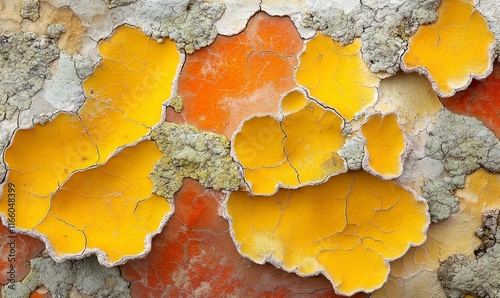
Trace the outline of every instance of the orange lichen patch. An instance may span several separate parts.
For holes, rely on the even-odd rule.
[[[61,35],[58,41],[58,47],[65,52],[71,55],[77,54],[81,47],[83,38],[85,37],[86,29],[83,25],[81,20],[77,17],[69,7],[62,7],[57,9],[48,3],[43,1],[39,2],[39,13],[40,17],[36,22],[28,21],[23,21],[21,28],[23,32],[35,32],[39,35],[46,35],[48,26],[51,24],[60,24],[64,26],[65,30]]]
[[[162,114],[162,104],[170,98],[172,82],[176,74],[180,58],[174,42],[167,40],[160,44],[151,40],[138,29],[128,26],[122,26],[115,30],[110,39],[99,43],[99,51],[103,57],[101,63],[94,72],[83,84],[88,100],[78,113],[86,127],[91,138],[99,148],[100,157],[99,162],[104,162],[116,148],[136,141],[149,132],[151,127],[160,122]]]
[[[303,47],[303,42],[291,20],[285,17],[271,17],[261,12],[250,19],[245,31],[234,37],[218,36],[213,44],[188,56],[179,79],[179,85],[178,93],[183,99],[183,107],[182,114],[177,114],[170,110],[166,117],[171,121],[190,124],[202,130],[211,131],[224,135],[230,139],[242,120],[256,113],[276,113],[281,94],[295,87],[293,78],[294,70],[298,63],[296,56]]]
[[[374,297],[406,297],[415,292],[415,288],[406,284],[410,279],[412,284],[425,283],[427,288],[435,288],[444,294],[437,278],[437,271],[440,261],[446,260],[450,255],[460,253],[468,256],[472,256],[475,248],[482,242],[473,235],[477,228],[482,225],[482,216],[485,211],[500,208],[500,175],[491,174],[481,169],[466,177],[465,188],[456,191],[455,195],[460,199],[460,210],[444,221],[430,225],[427,235],[427,240],[422,246],[411,248],[404,257],[391,263],[391,271],[390,282],[379,291],[375,293]]]
[[[347,120],[352,120],[355,114],[374,103],[377,97],[377,87],[379,83],[379,78],[371,72],[362,59],[360,50],[361,46],[361,42],[357,40],[348,45],[344,46],[328,37],[319,33],[306,44],[306,48],[300,57],[300,63],[296,74],[297,82],[307,88],[312,97],[316,98],[328,106],[334,108],[341,116]]]
[[[424,71],[432,82],[435,89],[441,96],[450,96],[469,85],[472,77],[483,78],[491,71],[492,63],[492,47],[495,42],[494,34],[489,30],[487,22],[481,14],[473,8],[473,0],[443,0],[438,9],[438,18],[435,23],[421,26],[409,41],[409,48],[402,58],[404,68],[408,70]]]
[[[381,180],[363,171],[357,171],[334,176],[324,183],[316,186],[307,186],[294,190],[279,190],[275,195],[268,197],[254,197],[243,191],[230,193],[227,203],[227,213],[230,218],[234,238],[241,253],[258,263],[263,263],[271,260],[287,271],[293,271],[303,275],[325,274],[339,293],[348,295],[361,291],[369,292],[381,286],[385,281],[389,272],[388,260],[397,258],[406,252],[410,245],[421,244],[425,239],[425,233],[429,222],[426,203],[417,199],[415,194],[399,186],[392,181]],[[366,267],[370,267],[370,274],[366,274]]]
[[[181,190],[175,194],[175,212],[160,235],[153,239],[151,251],[145,259],[131,261],[120,267],[124,279],[130,281],[131,297],[177,297],[198,295],[204,297],[287,297],[295,294],[314,293],[314,297],[336,297],[327,279],[323,277],[313,277],[303,278],[281,271],[270,265],[260,266],[243,257],[238,253],[230,236],[228,222],[218,214],[224,197],[221,192],[203,189],[196,181],[185,179]],[[359,298],[367,295],[355,295]]]
[[[431,83],[427,80],[425,76],[414,73],[405,73],[400,72],[393,76],[382,80],[379,87],[379,98],[374,106],[374,110],[385,114],[390,113],[398,114],[399,122],[407,134],[416,134],[428,126],[429,120],[427,116],[436,114],[442,107],[436,93],[432,88]]]
[[[448,98],[440,98],[442,103],[449,109],[456,113],[475,117],[482,121],[484,125],[491,129],[495,133],[498,138],[500,138],[500,64],[495,62],[493,71],[484,81],[473,81],[469,87],[465,90],[457,93],[452,97]]]
[[[147,177],[162,154],[153,141],[144,141],[134,146],[126,148],[116,155],[110,158],[106,164],[81,172],[75,173],[70,178],[53,197],[48,214],[34,230],[45,235],[48,239],[55,252],[56,257],[86,253],[86,250],[98,249],[106,254],[106,263],[111,264],[121,261],[124,256],[131,256],[140,254],[145,251],[145,238],[150,234],[158,230],[165,215],[170,213],[172,207],[165,199],[152,194],[152,181]]]
[[[301,185],[323,181],[328,177],[345,171],[344,161],[338,156],[337,152],[345,142],[345,138],[341,132],[343,121],[335,112],[325,109],[315,102],[307,99],[304,94],[298,91],[292,91],[281,100],[281,109],[286,111],[284,118],[280,121],[272,116],[262,116],[251,118],[243,123],[240,130],[235,135],[233,143],[233,149],[244,170],[244,177],[254,194],[267,195],[274,193],[279,186],[293,188]]]
[[[50,197],[66,180],[74,171],[86,168],[95,164],[98,159],[98,153],[95,145],[90,139],[80,119],[76,115],[61,113],[54,120],[43,125],[38,124],[32,129],[17,131],[10,147],[6,150],[5,159],[9,167],[8,179],[4,186],[2,199],[0,201],[0,212],[8,214],[8,189],[10,183],[14,185],[16,197],[16,227],[30,230],[41,220],[45,217],[50,207]]]
[[[403,168],[403,155],[405,151],[406,143],[403,132],[398,122],[398,117],[394,114],[389,114],[385,115],[379,114],[372,114],[360,128],[362,135],[366,138],[365,155],[363,163],[363,168],[368,171],[385,179],[392,179],[401,175]]]
[[[42,241],[25,235],[11,233],[8,228],[1,224],[0,225],[0,283],[0,287],[8,283],[8,281],[11,277],[9,271],[11,265],[15,265],[15,270],[14,278],[16,282],[21,280],[28,274],[31,269],[29,261],[30,259],[35,257],[41,253],[45,247]],[[14,240],[15,247],[11,247],[10,242]],[[13,257],[16,259],[13,262]]]

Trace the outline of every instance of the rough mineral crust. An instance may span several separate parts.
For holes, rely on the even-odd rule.
[[[152,132],[151,136],[156,142],[163,154],[163,156],[152,171],[151,176],[153,183],[153,192],[158,195],[167,198],[172,198],[175,192],[179,190],[182,185],[183,178],[187,177],[198,180],[206,188],[233,190],[237,190],[241,183],[240,175],[236,164],[230,156],[230,145],[228,140],[223,136],[207,132],[200,132],[196,128],[186,125],[180,125],[166,122]]]
[[[475,250],[476,259],[472,260],[462,254],[456,254],[449,257],[442,263],[438,271],[438,277],[446,293],[447,297],[452,298],[460,298],[469,295],[477,298],[496,297],[500,297],[500,244],[497,242],[500,237],[500,229],[498,229],[500,210],[489,210],[484,213],[483,218],[483,226],[476,231],[475,235],[482,240],[482,244]]]
[[[464,187],[465,177],[481,167],[490,172],[496,173],[500,172],[500,166],[498,162],[500,155],[500,142],[492,131],[487,128],[477,118],[454,114],[445,109],[440,116],[434,130],[430,131],[430,136],[425,148],[425,152],[428,157],[441,161],[445,168],[444,178],[436,180],[427,180],[422,188],[423,196],[427,199],[432,222],[437,222],[445,219],[458,210],[458,200],[454,195],[455,189]]]
[[[80,293],[90,295],[93,297],[100,297],[121,298],[130,297],[129,283],[124,280],[120,275],[118,268],[107,268],[99,265],[95,256],[81,260],[58,263],[49,258],[36,258],[31,260],[31,271],[27,277],[21,282],[14,284],[14,290],[7,287],[2,290],[3,297],[16,298],[28,298],[33,291],[38,287],[43,285],[49,290],[53,297],[71,297],[70,292],[75,287]]]
[[[317,5],[308,12],[303,14],[303,22],[305,26],[321,31],[335,40],[345,44],[351,43],[357,37],[361,37],[363,58],[373,72],[386,72],[392,74],[398,72],[401,57],[408,44],[408,37],[414,34],[420,25],[431,23],[436,20],[437,16],[436,10],[441,0],[429,0],[411,1],[397,0],[386,4],[386,2],[366,1],[347,13],[343,10],[331,6],[327,9],[323,6]]]
[[[214,24],[222,15],[224,11],[224,5],[215,3],[208,3],[201,0],[181,1],[175,5],[173,3],[170,7],[166,7],[164,2],[157,0],[151,0],[140,6],[137,13],[138,23],[143,24],[145,33],[158,40],[168,37],[176,42],[178,46],[183,49],[188,53],[192,53],[196,50],[209,45],[214,41],[217,35],[217,31]]]

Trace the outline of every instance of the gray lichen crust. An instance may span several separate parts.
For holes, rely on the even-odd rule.
[[[38,287],[43,285],[49,290],[53,297],[70,297],[69,294],[72,288],[76,288],[79,292],[94,297],[103,297],[119,298],[130,297],[129,284],[121,277],[118,268],[108,268],[99,265],[95,256],[81,260],[73,261],[68,261],[61,263],[57,263],[49,258],[36,258],[31,260],[31,271],[27,277],[21,282],[16,283],[13,290],[6,287],[2,290],[3,297],[18,298],[26,298],[30,297],[30,293]]]
[[[109,8],[113,8],[115,7],[128,5],[137,1],[138,0],[103,0]]]
[[[59,50],[57,46],[57,40],[43,36],[38,36],[34,33],[21,33],[8,36],[0,36],[0,121],[11,118],[16,112],[28,109],[31,103],[31,97],[40,90],[41,90],[44,80],[50,77],[49,64],[59,56]]]
[[[25,19],[28,19],[32,21],[36,21],[39,17],[39,1],[37,0],[22,0],[21,16]]]
[[[145,33],[158,40],[168,37],[176,42],[179,48],[183,49],[188,53],[192,53],[196,50],[209,45],[214,41],[217,35],[217,31],[214,23],[221,18],[225,8],[223,4],[205,2],[201,0],[190,0],[186,7],[177,13],[167,15],[164,18],[152,19],[148,21],[144,28]],[[141,7],[138,13],[146,15],[154,15],[149,10],[157,7],[150,4],[150,6],[145,5]]]
[[[336,8],[324,9],[319,6],[317,10],[308,12],[303,15],[304,25],[322,32],[343,44],[351,43],[356,37],[361,37],[362,43],[361,51],[364,60],[372,72],[386,72],[392,74],[396,73],[399,69],[401,57],[408,45],[408,37],[414,34],[420,25],[434,22],[438,16],[436,10],[441,0],[430,0],[408,1],[400,0],[389,3],[383,2],[385,6],[367,3],[372,1],[366,1],[348,13]]]
[[[180,125],[167,122],[158,127],[152,132],[151,136],[156,142],[163,154],[163,156],[155,166],[151,174],[151,178],[153,182],[153,192],[158,195],[170,199],[181,188],[183,179],[187,177],[198,180],[204,187],[218,190],[222,189],[229,190],[237,190],[241,183],[241,178],[236,164],[230,156],[230,142],[223,136],[208,132],[200,132],[196,128],[186,125]]]
[[[500,297],[500,243],[497,241],[500,240],[499,218],[500,210],[491,210],[484,213],[483,218],[483,226],[476,231],[476,235],[483,241],[479,248],[475,250],[476,260],[470,260],[467,256],[460,254],[452,255],[441,264],[438,270],[438,278],[444,289],[448,298],[460,298],[469,295],[477,298],[496,297]]]
[[[438,120],[435,129],[430,132],[430,136],[425,148],[426,155],[442,162],[447,174],[442,180],[427,180],[423,188],[423,196],[427,199],[432,222],[437,222],[446,219],[453,213],[459,210],[458,200],[454,195],[455,189],[464,187],[465,177],[481,167],[488,171],[495,173],[500,172],[500,165],[498,161],[500,156],[500,142],[492,131],[487,128],[477,118],[454,114],[444,109]]]
[[[357,136],[351,138],[346,140],[345,144],[343,146],[338,152],[339,156],[346,160],[348,169],[353,171],[362,169],[362,163],[364,156],[364,148],[366,144],[366,140],[364,138]]]

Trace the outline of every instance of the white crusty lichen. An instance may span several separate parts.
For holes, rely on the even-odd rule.
[[[339,156],[346,160],[347,164],[348,170],[358,170],[362,169],[362,162],[364,158],[364,148],[366,144],[366,140],[359,136],[354,136],[354,137],[347,139],[342,148],[338,152]]]
[[[460,115],[444,110],[438,119],[436,126],[430,133],[425,148],[425,152],[428,157],[441,161],[444,167],[444,176],[439,179],[430,179],[426,181],[422,189],[423,195],[428,201],[432,222],[442,221],[447,218],[453,213],[459,210],[458,200],[454,195],[455,189],[464,187],[465,177],[482,167],[486,170],[493,173],[500,172],[500,165],[498,161],[500,156],[500,142],[494,133],[486,127],[476,118]]]
[[[21,281],[14,284],[14,287],[4,287],[2,291],[3,297],[16,298],[28,298],[32,292],[36,290],[39,286],[43,286],[47,288],[53,297],[71,297],[70,292],[74,287],[82,294],[90,295],[92,297],[102,297],[119,298],[130,297],[129,283],[120,276],[120,272],[118,268],[108,268],[99,265],[96,256],[76,261],[66,261],[58,264],[49,258],[35,258],[30,261],[31,265],[31,270],[28,276]]]
[[[351,11],[346,13],[341,9],[334,7],[327,9],[321,6],[316,6],[303,14],[302,20],[305,26],[321,31],[335,40],[345,44],[351,43],[354,39],[360,37],[362,41],[362,57],[372,72],[386,72],[394,75],[400,68],[401,57],[408,45],[408,37],[414,34],[420,25],[434,22],[437,18],[436,10],[441,0],[425,0],[413,1],[399,0],[390,2],[364,1]]]
[[[160,41],[164,38],[167,37],[175,41],[179,48],[183,49],[188,53],[192,53],[196,50],[209,45],[215,40],[217,33],[215,23],[222,15],[225,8],[223,4],[205,2],[201,0],[181,1],[173,3],[169,5],[159,0],[149,0],[139,6],[137,13],[137,17],[139,24],[143,27],[143,31],[148,35]]]
[[[167,122],[156,128],[151,134],[152,139],[156,142],[164,156],[156,163],[151,175],[153,183],[153,192],[158,195],[170,199],[181,188],[183,179],[188,177],[199,181],[202,186],[219,190],[223,189],[228,190],[237,190],[241,183],[241,177],[236,163],[230,156],[230,145],[228,140],[223,136],[208,132],[201,132],[196,128],[186,125],[181,125]]]
[[[475,234],[482,240],[482,244],[474,251],[477,259],[472,259],[462,254],[454,254],[447,258],[440,266],[438,270],[438,278],[445,291],[447,297],[452,298],[461,298],[468,295],[479,298],[482,297],[500,297],[500,243],[498,242],[500,239],[499,218],[500,210],[489,210],[484,213],[483,218],[483,226],[478,229]]]
[[[39,17],[39,1],[37,0],[22,0],[22,4],[21,13],[22,18],[31,20],[32,21],[36,21]]]

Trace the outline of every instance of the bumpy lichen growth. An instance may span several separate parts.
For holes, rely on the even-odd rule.
[[[456,254],[451,256],[442,263],[438,271],[438,277],[446,293],[447,297],[452,298],[460,298],[470,294],[474,297],[500,297],[500,243],[497,242],[500,240],[499,218],[500,210],[489,210],[484,213],[483,218],[483,226],[478,229],[475,234],[482,240],[482,244],[475,250],[476,260],[471,260],[466,256],[462,254]]]
[[[366,144],[366,140],[359,136],[354,136],[354,137],[347,139],[342,148],[338,152],[339,156],[346,160],[348,169],[352,171],[353,170],[358,170],[362,169],[362,163],[364,156],[364,148]]]
[[[392,74],[396,73],[399,68],[401,57],[408,44],[406,39],[413,34],[420,25],[434,22],[437,16],[436,9],[441,0],[399,1],[388,3],[383,6],[364,3],[347,13],[337,8],[326,9],[318,5],[318,9],[307,12],[303,16],[304,25],[320,31],[345,45],[351,43],[356,37],[361,37],[363,58],[371,71],[376,72],[384,71]]]
[[[39,5],[39,1],[37,0],[23,0],[22,2],[21,15],[24,19],[28,19],[32,21],[36,21],[39,17],[39,11],[38,13]]]
[[[135,2],[138,0],[103,0],[107,5],[110,8],[118,7],[119,6],[124,6]]]
[[[173,108],[177,113],[181,112],[183,108],[183,104],[182,97],[178,96],[176,96],[172,98],[169,103],[169,106]]]
[[[217,35],[217,31],[214,24],[222,15],[224,11],[224,5],[216,3],[210,3],[199,0],[191,0],[184,9],[178,10],[173,9],[174,13],[158,17],[148,21],[144,29],[145,33],[158,40],[168,37],[176,42],[179,47],[183,49],[188,53],[192,53],[196,50],[209,45],[214,41]],[[150,3],[141,7],[140,14],[148,15],[157,15],[158,13],[152,11],[158,6]]]
[[[28,298],[33,291],[38,287],[43,285],[49,290],[53,297],[71,297],[70,292],[73,287],[77,289],[80,293],[90,295],[93,297],[100,297],[121,298],[130,297],[130,293],[129,284],[121,277],[118,268],[109,268],[100,266],[95,257],[91,257],[82,260],[57,263],[49,258],[36,258],[31,260],[31,272],[23,281],[14,284],[14,290],[5,287],[2,292],[3,297],[18,298]]]
[[[229,141],[223,136],[208,132],[201,132],[195,128],[187,125],[180,125],[172,123],[164,123],[153,131],[151,136],[156,142],[163,154],[163,156],[157,164],[151,174],[153,185],[153,192],[161,197],[172,198],[175,192],[179,190],[182,185],[182,180],[186,177],[198,180],[204,187],[216,189],[236,190],[240,186],[241,180],[236,164],[229,155]]]
[[[430,136],[425,148],[426,156],[439,160],[443,163],[445,171],[441,180],[427,180],[423,188],[423,194],[428,200],[432,221],[437,222],[445,219],[458,210],[458,199],[454,197],[455,189],[464,187],[465,177],[481,167],[493,173],[500,172],[500,165],[498,161],[500,154],[500,142],[492,131],[487,128],[476,118],[459,115],[444,110],[440,116],[434,130],[430,132]]]
[[[38,36],[34,33],[20,33],[9,36],[0,36],[0,76],[2,79],[0,81],[0,121],[11,118],[16,112],[28,109],[31,103],[31,97],[41,89],[45,79],[51,76],[48,68],[49,64],[59,56],[59,50],[57,47],[57,40],[43,36]]]

